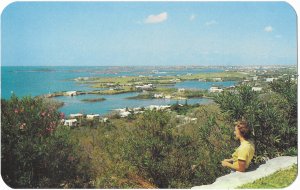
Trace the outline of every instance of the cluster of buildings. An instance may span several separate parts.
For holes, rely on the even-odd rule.
[[[144,108],[139,107],[135,108],[127,108],[119,109],[115,109],[115,111],[119,116],[123,118],[127,117],[131,114],[136,114],[145,112],[143,111],[146,110],[170,110],[168,109],[172,106],[166,105],[151,105],[149,106],[148,106]]]
[[[143,85],[138,85],[134,87],[138,90],[152,90],[154,88],[153,84],[147,84]]]
[[[107,117],[100,117],[100,115],[98,114],[89,114],[85,115],[81,113],[77,113],[75,114],[70,114],[69,118],[67,119],[62,119],[61,122],[62,123],[66,126],[75,127],[79,125],[81,120],[83,119],[90,120],[98,121],[104,123],[105,123],[109,120],[108,119]]]

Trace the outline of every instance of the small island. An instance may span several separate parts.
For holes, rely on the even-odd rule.
[[[104,98],[95,98],[93,99],[83,99],[80,101],[89,102],[101,102],[107,100]]]

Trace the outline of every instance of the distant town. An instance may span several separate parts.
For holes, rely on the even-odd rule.
[[[260,93],[269,92],[268,84],[281,78],[291,80],[297,82],[297,70],[296,66],[247,66],[249,67],[236,66],[224,67],[226,66],[212,67],[186,66],[174,67],[143,67],[143,75],[133,76],[99,77],[81,77],[73,79],[75,81],[79,84],[88,84],[94,88],[98,88],[97,90],[89,91],[72,91],[56,92],[52,94],[46,94],[45,97],[50,98],[60,96],[77,96],[85,94],[91,94],[110,95],[133,92],[138,92],[139,94],[133,97],[129,97],[129,99],[166,99],[185,100],[191,98],[210,98],[224,91],[235,91],[236,88],[241,85],[247,85],[251,86],[253,91]],[[79,125],[82,118],[99,122],[106,122],[110,119],[107,117],[103,117],[98,114],[89,114],[75,113],[71,115],[61,122],[68,126],[75,126]],[[214,82],[218,84],[218,82],[235,81],[235,85],[225,87],[221,85],[212,85],[209,89],[199,89],[175,88],[174,85],[185,81]],[[171,105],[151,105],[146,107],[124,108],[116,109],[112,112],[122,118],[135,114],[143,113],[145,109],[170,110]],[[179,70],[192,69],[218,69],[223,70],[222,72],[202,73],[186,73],[174,75],[167,75],[169,70]],[[108,72],[116,73],[116,76],[119,71],[124,69],[129,71],[136,68],[134,67],[112,67]],[[97,99],[84,99],[84,101],[96,102],[99,101],[105,101],[105,98],[99,98]],[[191,120],[194,118],[184,118],[187,120]]]

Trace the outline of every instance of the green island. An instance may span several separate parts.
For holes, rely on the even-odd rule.
[[[183,89],[179,90],[175,88],[156,88],[151,91],[147,91],[139,94],[136,96],[126,98],[129,99],[151,99],[160,98],[175,99],[179,100],[193,98],[210,98],[214,96],[214,94],[209,92],[207,91],[209,90],[195,90]]]
[[[191,80],[212,81],[220,80],[225,81],[237,81],[242,79],[249,75],[246,73],[235,71],[224,71],[226,72],[206,73],[200,73],[191,75],[171,76],[156,76],[158,77],[150,76],[131,76],[109,77],[99,77],[84,79],[81,78],[76,80],[78,83],[91,85],[91,87],[96,88],[108,88],[116,86],[122,86],[122,87],[126,86],[133,87],[137,85],[149,84],[150,83],[156,85],[173,85],[179,82]]]
[[[209,97],[213,96],[213,94],[207,92],[207,90],[189,90],[181,91],[175,88],[169,88],[178,83],[185,81],[197,80],[203,82],[207,82],[232,81],[236,81],[238,82],[249,76],[249,73],[242,72],[238,71],[223,71],[225,72],[209,73],[200,73],[191,75],[171,76],[154,77],[148,76],[129,76],[109,77],[105,77],[83,78],[81,77],[74,79],[77,83],[82,84],[87,84],[94,88],[106,88],[103,90],[81,91],[77,91],[75,95],[91,94],[106,95],[110,95],[126,93],[133,92],[140,92],[145,91],[150,92],[147,94],[141,94],[130,98],[133,99],[147,99],[158,98],[179,99]],[[68,92],[63,91],[61,92],[55,92],[43,96],[49,98],[61,96],[68,96]]]
[[[93,99],[83,99],[80,101],[89,102],[99,102],[107,100],[104,98],[95,98]]]

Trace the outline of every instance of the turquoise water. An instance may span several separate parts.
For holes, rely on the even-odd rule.
[[[56,97],[57,100],[65,102],[65,105],[61,109],[61,111],[67,114],[74,113],[83,113],[87,114],[92,113],[97,113],[102,115],[106,114],[115,109],[121,108],[125,108],[144,107],[151,105],[169,105],[173,104],[177,102],[176,100],[164,99],[152,99],[142,100],[126,99],[126,97],[136,96],[139,93],[125,93],[127,94],[107,95],[86,95],[70,97]],[[197,103],[204,104],[211,102],[211,100],[198,98],[193,99],[189,99],[187,104],[193,104]],[[92,102],[94,103],[87,102],[83,102],[80,100],[87,98],[99,98],[100,96],[107,100],[100,102]],[[178,103],[184,104],[186,100],[179,100]]]
[[[19,97],[28,96],[34,96],[61,91],[81,90],[82,91],[95,90],[87,85],[80,85],[71,79],[79,77],[92,77],[125,76],[137,76],[142,75],[147,76],[151,75],[155,76],[174,75],[184,75],[188,73],[195,73],[220,72],[220,69],[193,69],[187,68],[179,69],[165,68],[158,71],[152,71],[156,68],[132,67],[1,67],[1,98],[6,99],[10,98],[13,93]],[[58,97],[54,99],[65,102],[65,104],[60,110],[66,114],[82,112],[83,113],[93,113],[106,114],[114,109],[129,107],[145,107],[151,105],[166,105],[176,103],[176,100],[163,99],[139,100],[125,99],[128,97],[137,95],[137,93],[125,93],[127,94],[109,95],[100,96],[98,95],[84,95],[72,97]],[[216,84],[218,85],[229,86],[234,84],[234,81],[213,83],[194,81],[186,81],[175,85],[176,88],[185,88],[208,89],[212,85]],[[197,103],[204,104],[212,101],[207,99],[196,98],[194,99],[189,99],[187,103],[192,104]],[[100,102],[94,102],[92,103],[80,101],[83,99],[88,98],[96,98],[98,97],[103,97],[107,100]],[[185,103],[184,99],[178,103]]]

